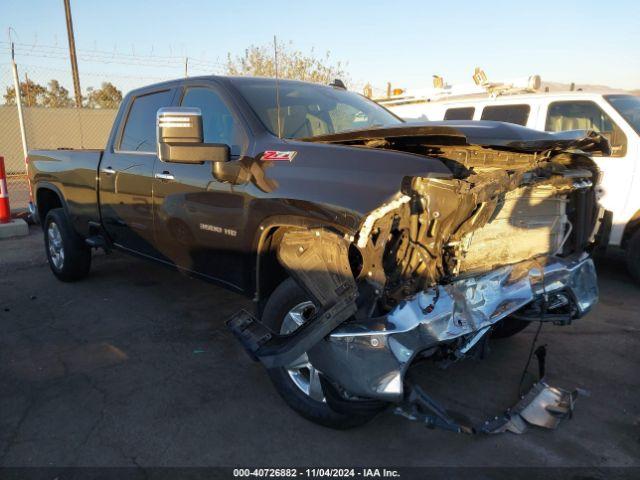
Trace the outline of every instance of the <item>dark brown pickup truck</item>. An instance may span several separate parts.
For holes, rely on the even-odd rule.
[[[252,357],[264,364],[278,391],[292,408],[315,422],[339,428],[361,424],[391,403],[408,417],[455,431],[522,431],[528,423],[550,427],[572,407],[574,394],[539,383],[509,414],[479,425],[453,418],[410,379],[409,370],[420,359],[444,365],[482,352],[491,337],[513,335],[534,321],[565,325],[587,313],[598,299],[595,269],[588,253],[597,241],[601,213],[594,191],[599,173],[587,152],[608,149],[606,140],[587,132],[545,133],[498,122],[405,123],[377,104],[341,87],[259,78],[198,77],[168,82],[133,91],[123,101],[104,151],[30,151],[29,173],[36,199],[35,212],[43,226],[48,259],[54,274],[63,281],[78,280],[89,273],[92,248],[117,249],[156,261],[250,296],[255,301],[255,312],[238,312],[227,324]]]

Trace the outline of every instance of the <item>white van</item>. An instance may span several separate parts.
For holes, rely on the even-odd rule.
[[[611,156],[594,157],[603,174],[600,187],[601,204],[611,215],[612,221],[609,244],[623,247],[626,251],[627,263],[633,276],[640,282],[640,97],[627,94],[594,93],[581,91],[546,93],[517,93],[497,96],[483,95],[462,96],[457,98],[432,99],[425,97],[408,97],[386,99],[379,102],[397,115],[409,121],[470,120],[490,120],[514,123],[536,129],[553,132],[569,130],[594,130],[602,133],[609,139],[612,149]]]

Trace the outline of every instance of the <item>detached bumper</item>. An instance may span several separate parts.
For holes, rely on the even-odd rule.
[[[438,286],[409,298],[384,317],[374,318],[355,323],[344,324],[332,332],[327,339],[318,343],[308,354],[313,365],[351,394],[379,400],[398,402],[403,399],[404,374],[417,354],[441,343],[461,338],[463,342],[458,351],[462,356],[486,333],[491,325],[546,294],[562,291],[575,308],[574,318],[581,318],[597,303],[598,295],[597,278],[593,262],[587,255],[564,259],[553,257],[506,266],[479,276],[462,279],[447,285]]]

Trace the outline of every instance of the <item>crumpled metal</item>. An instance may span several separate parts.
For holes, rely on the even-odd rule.
[[[440,285],[406,299],[386,316],[342,324],[309,352],[310,361],[330,379],[351,394],[386,401],[400,401],[403,397],[404,374],[417,354],[441,343],[469,335],[469,341],[478,341],[474,334],[485,329],[543,295],[562,290],[576,306],[576,318],[583,316],[598,302],[597,278],[593,262],[587,254],[569,258],[548,257],[501,267],[488,273],[461,279],[446,285]]]

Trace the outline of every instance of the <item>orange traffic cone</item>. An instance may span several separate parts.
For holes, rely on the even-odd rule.
[[[4,161],[4,157],[0,156],[0,223],[9,223],[11,219],[8,190],[7,188],[6,175]]]

